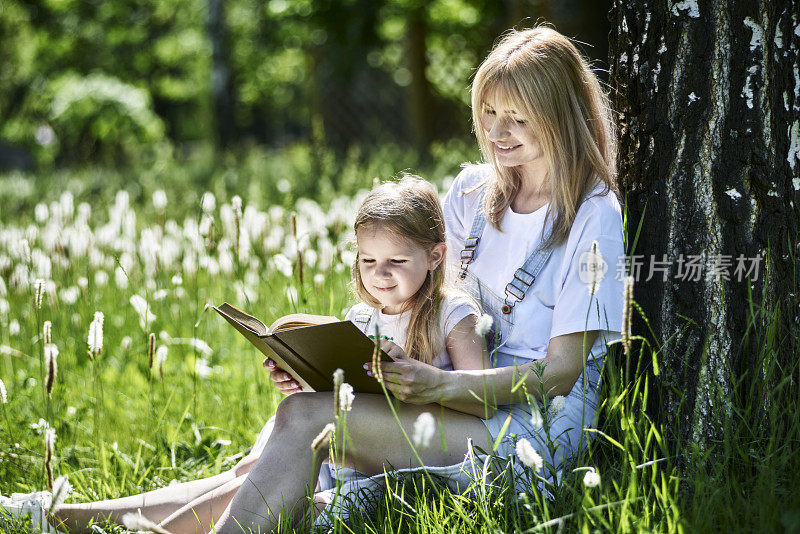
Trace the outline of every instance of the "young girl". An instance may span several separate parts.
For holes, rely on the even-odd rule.
[[[482,342],[474,328],[479,313],[476,303],[465,295],[445,288],[444,279],[446,249],[444,219],[437,194],[430,184],[415,176],[406,176],[398,182],[385,183],[374,188],[360,206],[354,225],[358,251],[351,269],[354,291],[361,302],[351,308],[345,317],[371,337],[378,331],[383,342],[381,347],[390,355],[404,354],[414,359],[446,370],[459,369],[484,369],[488,363],[483,359]],[[294,381],[282,390],[286,394],[302,391]]]
[[[407,176],[398,182],[379,185],[366,197],[359,210],[354,224],[358,253],[352,268],[353,281],[358,298],[362,301],[350,310],[346,316],[371,336],[377,329],[382,339],[391,342],[382,344],[385,350],[393,356],[402,352],[413,359],[444,369],[481,369],[486,367],[480,336],[474,330],[479,313],[476,305],[464,295],[445,290],[444,281],[445,255],[446,248],[444,219],[437,194],[430,184],[416,177]]]

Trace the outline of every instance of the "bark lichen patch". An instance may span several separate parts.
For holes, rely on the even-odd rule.
[[[789,128],[789,147],[787,157],[788,162],[793,172],[799,158],[800,160],[800,121],[796,120]],[[797,185],[800,185],[800,180],[794,178],[793,182],[795,190],[800,189]]]
[[[752,32],[750,44],[750,51],[754,51],[758,47],[763,48],[764,44],[764,32],[760,25],[755,22],[751,17],[746,17],[744,20],[744,25],[748,27]]]
[[[685,50],[686,53],[677,55],[673,66],[669,90],[669,107],[668,116],[669,122],[674,128],[678,111],[684,109],[681,96],[684,90],[683,77],[688,58],[691,57],[691,45],[688,33],[684,28],[680,38],[679,50]]]
[[[699,8],[698,4],[696,0],[683,0],[683,1],[676,3],[672,5],[671,12],[675,15],[679,17],[683,11],[691,18],[699,18],[700,14]]]

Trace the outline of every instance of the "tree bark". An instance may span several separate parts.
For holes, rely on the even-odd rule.
[[[408,87],[409,109],[409,121],[414,141],[419,150],[426,151],[432,138],[435,115],[435,110],[432,103],[432,90],[426,74],[426,70],[428,65],[426,40],[427,34],[426,9],[424,5],[420,5],[411,12],[406,28],[406,44],[408,69],[411,75],[411,82]]]
[[[635,253],[644,256],[634,295],[648,318],[654,339],[664,348],[659,355],[661,395],[652,408],[672,432],[673,439],[691,440],[705,448],[719,443],[723,434],[721,422],[729,420],[737,387],[747,389],[753,381],[761,380],[758,356],[763,349],[754,336],[745,334],[750,320],[763,332],[771,312],[778,310],[777,350],[771,355],[781,366],[794,361],[798,353],[798,236],[800,213],[800,81],[798,66],[800,46],[800,1],[704,0],[629,2],[615,0],[611,15],[611,88],[620,131],[619,168],[623,192],[627,200],[629,240],[632,244],[639,221],[644,218]],[[749,284],[736,270],[740,257],[747,268],[758,255],[764,258]],[[702,267],[702,276],[687,276],[689,255]],[[648,277],[666,254],[666,280],[658,270]],[[728,258],[728,280],[712,267],[725,265]]]
[[[229,148],[234,140],[236,133],[233,109],[233,91],[229,66],[227,41],[225,27],[224,2],[220,0],[208,0],[208,33],[212,48],[212,92],[217,141],[222,148]]]

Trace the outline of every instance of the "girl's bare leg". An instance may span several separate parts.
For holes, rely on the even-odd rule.
[[[322,458],[328,455],[323,449],[314,456],[310,443],[326,423],[334,420],[330,393],[301,393],[285,398],[279,407],[273,432],[261,456],[215,525],[215,532],[221,534],[238,533],[248,530],[269,532],[277,526],[278,517],[284,510],[296,513],[318,475]],[[347,457],[344,463],[364,473],[375,474],[383,472],[384,466],[410,467],[419,465],[382,396],[362,394],[357,396],[352,410],[347,416]],[[450,465],[462,461],[467,450],[467,439],[472,438],[480,447],[485,447],[487,434],[485,424],[476,417],[445,409],[446,419],[442,431],[447,444],[447,451],[443,450],[437,439],[429,447],[419,452],[425,465]],[[404,428],[410,431],[417,416],[424,411],[439,413],[441,406],[428,406],[399,405],[399,418]],[[336,439],[341,444],[342,435]]]
[[[213,529],[214,525],[226,508],[244,481],[247,475],[242,475],[200,496],[191,502],[183,506],[161,522],[161,526],[171,532],[178,534],[204,534]]]
[[[248,456],[239,462],[233,469],[208,478],[173,485],[137,495],[110,500],[76,504],[67,504],[60,508],[51,522],[69,529],[71,534],[89,532],[87,526],[93,519],[96,523],[108,519],[121,524],[121,517],[127,513],[134,513],[140,510],[142,515],[154,522],[160,522],[197,499],[218,489],[247,474],[256,463],[258,457]]]
[[[247,474],[243,474],[235,479],[199,497],[192,502],[178,510],[161,522],[161,526],[171,532],[178,533],[187,533],[203,534],[214,528],[219,519],[246,478]],[[330,502],[330,498],[326,494],[316,493],[313,500],[315,517],[320,514]]]

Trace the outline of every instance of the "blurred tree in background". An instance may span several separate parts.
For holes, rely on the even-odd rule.
[[[601,70],[606,67],[609,2],[524,0],[226,0],[4,0],[0,5],[0,169],[38,165],[129,164],[144,152],[175,147],[185,150],[198,143],[227,148],[242,146],[283,146],[296,141],[343,150],[353,146],[368,150],[387,142],[412,147],[425,155],[432,142],[470,136],[468,81],[473,71],[500,33],[511,26],[531,26],[541,17],[584,44],[580,46]]]

